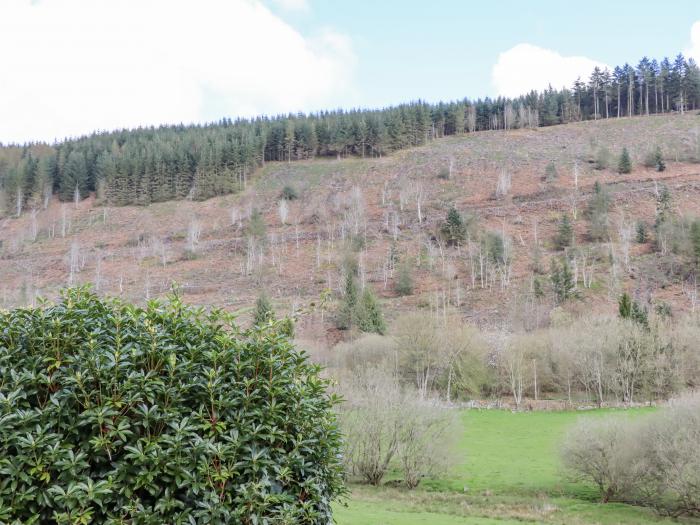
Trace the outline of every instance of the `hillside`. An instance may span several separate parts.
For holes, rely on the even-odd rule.
[[[700,152],[700,116],[687,114],[588,121],[543,128],[482,132],[443,138],[380,158],[353,158],[268,162],[251,175],[243,192],[202,201],[168,201],[147,206],[105,207],[93,196],[76,204],[52,200],[46,209],[0,221],[0,305],[6,307],[32,302],[37,294],[51,297],[67,284],[90,283],[101,293],[119,295],[137,302],[166,294],[175,280],[187,301],[239,310],[249,307],[264,289],[281,314],[318,301],[324,290],[341,291],[344,258],[352,251],[359,262],[359,278],[377,291],[388,319],[407,309],[452,309],[480,324],[531,328],[548,322],[554,302],[549,292],[549,258],[566,255],[577,278],[580,298],[564,305],[569,312],[613,312],[623,289],[651,308],[666,302],[675,312],[692,309],[695,295],[684,274],[668,269],[678,265],[674,252],[661,253],[649,242],[635,243],[637,224],[643,220],[652,239],[660,187],[668,187],[675,217],[700,215],[700,166],[693,163]],[[455,248],[439,240],[437,233],[450,205],[476,219],[469,241]],[[596,181],[606,188],[612,199],[605,238],[590,240],[587,207]],[[325,308],[305,317],[298,330],[305,339],[334,341],[343,336],[333,329],[331,302]],[[556,250],[552,241],[563,212],[571,215],[576,238],[571,248]],[[502,236],[505,253],[500,263],[487,263],[480,250],[489,231]],[[415,282],[413,294],[400,298],[393,289],[399,264],[407,264]],[[667,170],[659,172],[642,164],[657,145],[663,152]],[[629,150],[634,168],[628,175],[617,174],[615,167],[623,146]],[[284,186],[292,188],[298,199],[280,200]],[[547,290],[541,298],[532,293],[535,278]],[[595,169],[607,150],[611,168]],[[260,209],[264,227],[255,213]]]

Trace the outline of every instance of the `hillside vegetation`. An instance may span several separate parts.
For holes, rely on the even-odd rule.
[[[679,54],[673,61],[641,59],[636,67],[626,64],[611,71],[594,68],[587,84],[578,79],[570,89],[535,91],[513,98],[465,100],[430,104],[420,101],[379,109],[362,109],[326,111],[317,113],[232,120],[228,118],[204,125],[178,125],[103,132],[49,144],[0,145],[0,206],[6,214],[20,215],[24,211],[47,207],[50,196],[57,193],[61,200],[78,202],[93,191],[101,201],[111,205],[140,204],[185,198],[200,200],[245,189],[251,172],[269,161],[295,161],[321,157],[377,157],[423,144],[442,137],[488,130],[530,129],[579,121],[692,111],[700,106],[700,70],[694,60]]]
[[[700,120],[692,114],[586,122],[533,130],[495,131],[446,138],[380,158],[357,158],[268,163],[252,175],[246,191],[201,202],[187,200],[159,203],[144,207],[99,206],[94,197],[70,204],[51,199],[47,208],[1,220],[0,303],[6,306],[30,303],[37,294],[52,296],[67,284],[92,283],[96,291],[139,301],[167,293],[173,280],[181,284],[186,299],[236,310],[252,304],[263,286],[282,313],[318,299],[323,290],[342,291],[343,262],[348,253],[355,253],[363,286],[368,282],[381,296],[388,316],[409,308],[455,308],[465,316],[482,323],[508,318],[531,329],[548,320],[547,312],[530,306],[534,287],[548,288],[549,259],[567,255],[581,297],[567,308],[613,312],[619,294],[626,289],[647,305],[667,303],[675,310],[692,310],[695,303],[692,269],[682,269],[676,240],[656,249],[654,229],[664,188],[668,193],[668,214],[680,220],[697,214],[698,169],[694,161],[700,150]],[[457,245],[439,236],[439,230],[451,206],[468,221],[467,235]],[[610,204],[591,223],[591,201],[597,182]],[[629,174],[617,174],[617,159],[624,146],[631,154],[632,168]],[[394,289],[403,269],[412,278],[411,294],[401,297]],[[658,147],[662,153],[666,171],[644,166],[644,161]],[[325,331],[319,313],[303,325],[318,336]],[[564,216],[571,224],[571,239],[557,240]],[[496,257],[488,242],[498,244]]]
[[[664,101],[663,90],[675,84],[644,84],[663,88],[654,103],[623,74],[615,105],[594,86],[578,99],[567,90],[508,101],[429,106],[418,103],[375,112],[342,113],[97,135],[51,146],[38,144],[0,149],[4,211],[0,223],[0,307],[39,306],[39,297],[56,298],[64,287],[91,285],[90,305],[120,305],[137,314],[132,331],[140,337],[151,337],[143,315],[173,316],[152,300],[174,291],[183,303],[200,305],[191,315],[235,319],[245,340],[277,362],[262,334],[275,325],[274,341],[305,363],[307,355],[324,366],[308,368],[345,401],[327,414],[333,433],[333,487],[311,511],[327,517],[332,498],[343,493],[339,471],[352,492],[348,508],[332,503],[340,524],[497,522],[578,523],[665,523],[662,514],[697,519],[697,422],[667,408],[638,408],[662,404],[700,386],[699,319],[697,277],[700,267],[700,118],[690,81]],[[43,369],[17,342],[52,335],[35,329],[52,310],[41,308],[6,312],[8,347]],[[328,139],[300,149],[299,131],[334,125],[336,132],[373,120],[380,131],[374,144],[357,141],[363,130],[341,143]],[[613,408],[634,408],[630,415],[652,414],[648,420],[629,423]],[[565,445],[579,461],[558,461],[568,429],[575,428]],[[70,314],[70,327],[86,321],[87,306]],[[678,449],[687,465],[681,478],[673,477]],[[676,428],[684,438],[670,446],[663,428]],[[576,408],[596,408],[576,426]],[[64,512],[92,513],[73,501]],[[694,79],[695,64],[688,64],[680,78]],[[597,463],[596,441],[610,448]],[[510,408],[516,411],[461,411],[465,408]],[[596,417],[607,412],[619,418],[597,423]],[[623,106],[621,96],[624,77],[630,90]],[[297,354],[286,338],[291,336],[304,351]],[[478,107],[491,109],[473,122]],[[344,438],[336,442],[335,418]],[[25,443],[19,428],[12,439]],[[11,374],[13,380],[38,376]]]

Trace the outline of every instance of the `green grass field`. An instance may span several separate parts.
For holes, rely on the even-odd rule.
[[[601,504],[597,502],[595,489],[585,484],[568,481],[560,468],[559,445],[568,428],[581,417],[599,417],[610,414],[620,417],[643,417],[649,410],[617,411],[512,413],[507,411],[482,411],[470,410],[461,413],[462,427],[456,443],[454,467],[451,473],[442,480],[426,480],[417,490],[409,491],[401,488],[353,486],[347,506],[336,506],[337,525],[413,525],[492,524],[541,523],[583,525],[592,524],[611,525],[615,524],[638,525],[676,522],[658,516],[648,510],[623,504]]]

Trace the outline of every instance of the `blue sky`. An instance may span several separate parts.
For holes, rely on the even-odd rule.
[[[646,56],[660,57],[686,51],[700,61],[700,0],[667,2],[599,1],[569,2],[353,0],[0,0],[0,50],[4,53],[0,77],[0,142],[51,141],[94,131],[148,125],[212,121],[220,118],[356,107],[377,107],[420,98],[431,101],[518,94],[533,88],[568,85],[579,75],[586,76],[595,65],[614,66]]]
[[[700,19],[700,1],[686,0],[666,2],[620,1],[493,1],[440,0],[436,1],[358,0],[345,2],[310,0],[308,9],[294,13],[279,11],[304,32],[311,33],[318,27],[327,25],[350,36],[357,56],[356,82],[363,104],[379,105],[421,97],[432,100],[494,95],[491,79],[492,68],[501,53],[520,43],[528,43],[566,55],[581,55],[613,66],[645,56],[656,57],[675,54],[689,47],[691,25]]]

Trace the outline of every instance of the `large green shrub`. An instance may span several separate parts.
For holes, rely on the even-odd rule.
[[[241,332],[225,312],[188,308],[175,297],[169,303],[150,302],[144,309],[114,300],[102,300],[85,290],[68,290],[57,305],[0,312],[0,523],[83,523],[176,524],[183,523],[298,524],[326,524],[332,522],[330,502],[343,493],[340,436],[332,409],[337,399],[327,393],[327,382],[319,377],[319,370],[272,325]]]

